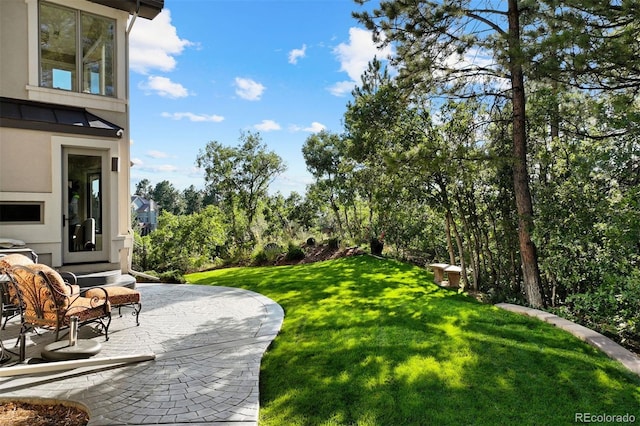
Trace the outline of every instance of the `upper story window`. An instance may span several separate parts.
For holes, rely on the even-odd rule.
[[[45,87],[100,95],[115,96],[115,41],[116,21],[111,19],[64,7],[51,3],[41,2],[39,10],[40,86]]]

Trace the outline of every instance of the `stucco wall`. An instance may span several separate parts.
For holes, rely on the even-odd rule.
[[[0,192],[14,192],[47,193],[52,192],[52,170],[51,139],[50,135],[43,132],[32,131],[0,127]]]
[[[0,52],[2,52],[2,60],[0,60],[0,92],[2,96],[16,98],[27,98],[26,87],[28,83],[28,40],[25,33],[27,26],[27,6],[24,0],[0,0]]]

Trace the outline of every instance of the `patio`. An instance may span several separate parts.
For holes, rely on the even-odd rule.
[[[137,288],[142,294],[142,310],[139,328],[126,308],[121,319],[115,309],[109,332],[110,340],[106,342],[89,327],[82,327],[77,335],[81,339],[92,339],[101,343],[102,349],[96,358],[155,353],[155,360],[120,366],[85,367],[69,371],[0,378],[0,394],[4,397],[54,398],[82,403],[89,409],[90,425],[142,425],[149,424],[256,425],[258,420],[259,398],[258,382],[261,357],[280,329],[284,315],[281,307],[270,299],[254,292],[224,287],[165,284],[138,284]],[[27,344],[27,358],[38,358],[43,345],[53,342],[53,333],[45,332],[40,335],[30,334]],[[0,334],[6,348],[13,350],[19,330],[19,322],[13,319]]]

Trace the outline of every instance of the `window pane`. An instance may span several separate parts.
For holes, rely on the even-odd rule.
[[[43,203],[33,202],[32,203],[26,202],[2,202],[0,205],[0,222],[18,222],[22,223],[26,222],[37,223],[42,223]]]
[[[114,78],[113,78],[115,34],[115,21],[108,19],[86,14],[82,14],[82,50],[83,92],[88,93],[114,96]]]
[[[66,90],[77,90],[76,85],[77,78],[76,63],[76,13],[71,10],[43,2],[40,7],[40,44],[41,66],[41,86]]]

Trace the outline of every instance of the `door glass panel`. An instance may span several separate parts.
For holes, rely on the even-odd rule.
[[[102,157],[96,156],[68,154],[68,247],[70,252],[91,251],[102,251],[102,246],[102,171]]]

